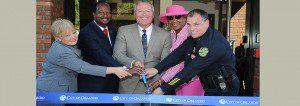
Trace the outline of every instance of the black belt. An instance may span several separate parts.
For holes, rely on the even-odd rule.
[[[205,74],[202,78],[201,76],[201,80],[204,86],[204,89],[213,89],[220,88],[222,90],[227,89],[231,89],[233,87],[232,82],[233,80],[239,78],[236,75],[235,70],[231,69],[228,69],[224,67],[220,67],[219,70],[214,71],[216,72],[212,72]]]

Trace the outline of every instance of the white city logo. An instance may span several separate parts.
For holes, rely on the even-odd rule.
[[[225,104],[227,102],[223,99],[220,99],[219,102],[221,104]]]
[[[172,98],[166,98],[167,103],[168,102],[172,102]]]
[[[60,100],[62,101],[66,100],[67,97],[65,95],[61,95],[63,96],[60,96]]]
[[[112,99],[115,101],[119,100],[119,97],[118,96],[114,96]]]

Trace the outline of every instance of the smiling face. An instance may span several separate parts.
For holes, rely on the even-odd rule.
[[[94,19],[98,25],[100,25],[102,27],[106,27],[106,26],[109,22],[111,19],[111,13],[109,5],[104,3],[101,3],[97,5],[96,10],[93,14]]]
[[[140,26],[145,29],[151,25],[154,17],[154,12],[151,4],[147,3],[139,3],[136,7],[135,13],[135,17],[138,24]]]
[[[78,33],[75,29],[74,27],[70,27],[64,32],[60,34],[62,35],[58,35],[56,39],[57,39],[63,43],[69,46],[73,46],[76,45],[76,44],[78,40]]]
[[[186,20],[185,16],[180,16],[182,15],[178,16],[168,16],[167,20],[168,19],[169,26],[170,24],[171,29],[175,30],[177,34],[179,33],[184,26],[186,22]]]
[[[199,14],[195,14],[191,17],[187,17],[187,23],[189,31],[189,34],[194,38],[198,38],[202,36],[206,31],[208,28],[209,24],[209,20],[207,19],[203,21],[201,16]]]

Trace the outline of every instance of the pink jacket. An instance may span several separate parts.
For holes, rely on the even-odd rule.
[[[176,39],[176,34],[175,30],[171,30],[171,34],[172,46],[170,49],[170,52],[174,51],[174,50],[182,44],[184,40],[186,40],[189,35],[188,32],[188,27],[186,24],[178,34],[177,38]],[[162,78],[165,82],[169,82],[169,80],[170,80],[180,71],[184,68],[184,62],[181,62],[181,63],[174,66],[168,69],[166,72],[162,77]],[[194,77],[193,79],[195,79]]]

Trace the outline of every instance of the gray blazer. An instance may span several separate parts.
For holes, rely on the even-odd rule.
[[[47,54],[45,62],[42,64],[43,68],[43,69],[40,75],[38,76],[36,84],[37,92],[76,92],[77,90],[77,73],[89,74],[92,75],[105,77],[106,75],[106,67],[99,66],[93,65],[90,64],[81,60],[81,54],[79,49],[69,46],[66,45],[59,41],[54,41]]]
[[[152,32],[150,36],[150,40],[147,49],[147,53],[146,58],[144,57],[142,44],[142,40],[139,33],[137,24],[133,24],[129,25],[123,26],[119,28],[114,48],[113,56],[116,60],[130,68],[132,60],[138,60],[142,62],[144,64],[145,68],[153,67],[169,54],[169,50],[171,46],[171,42],[170,33],[167,31],[154,25],[153,26]],[[143,93],[147,90],[143,83],[139,80],[139,76],[138,75],[134,75],[131,77],[124,78],[120,80],[119,92],[121,93],[125,93],[129,94],[134,93]],[[149,83],[152,80],[148,80]]]

